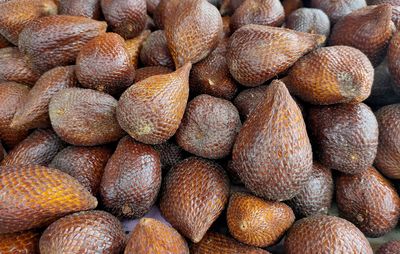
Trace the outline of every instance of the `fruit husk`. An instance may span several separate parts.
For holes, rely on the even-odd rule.
[[[35,230],[25,231],[21,232],[4,234],[0,234],[0,253],[5,254],[22,254],[26,253],[35,254],[39,254],[39,241],[41,234]]]
[[[59,3],[60,3],[59,12],[60,14],[65,15],[77,16],[81,16],[98,20],[101,18],[101,11],[100,0],[60,0]]]
[[[143,64],[147,66],[164,66],[170,68],[174,68],[174,63],[171,55],[169,51],[165,34],[164,30],[158,30],[151,33],[144,42],[142,48],[140,52],[140,59]]]
[[[249,117],[251,113],[256,107],[263,99],[266,95],[266,91],[268,87],[268,86],[264,85],[256,87],[246,89],[240,92],[236,97],[233,102],[234,104],[237,108],[243,120],[245,120]]]
[[[350,0],[352,1],[346,0],[330,1],[322,0],[311,0],[310,3],[311,7],[314,8],[320,9],[326,13],[330,19],[332,24],[336,23],[339,19],[347,15],[356,10],[361,8],[366,7],[366,1],[364,0]]]
[[[294,11],[287,17],[286,22],[286,27],[297,31],[310,33],[315,34],[320,34],[325,36],[328,38],[330,34],[330,22],[329,18],[322,10],[311,8],[301,8]]]
[[[125,45],[127,49],[130,56],[131,62],[136,70],[137,66],[138,68],[139,62],[140,52],[142,48],[143,44],[147,38],[151,33],[151,31],[149,30],[144,30],[141,34],[136,37],[132,39],[128,40],[125,41]]]
[[[400,90],[400,65],[397,61],[398,57],[400,57],[400,33],[396,33],[393,37],[391,41],[389,46],[387,56],[388,54],[388,65],[390,73],[394,81],[393,86],[395,90],[398,94]]]
[[[159,75],[172,73],[174,71],[171,69],[166,67],[160,66],[150,66],[146,67],[140,68],[135,71],[135,78],[134,83],[141,81],[153,76]]]
[[[159,153],[162,170],[164,175],[173,167],[181,161],[185,159],[187,157],[187,153],[180,147],[172,141],[170,140],[158,145],[154,145],[154,149]]]
[[[400,240],[395,240],[388,242],[384,244],[377,250],[376,254],[395,254],[400,248]]]

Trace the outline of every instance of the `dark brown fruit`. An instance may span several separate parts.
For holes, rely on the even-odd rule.
[[[300,8],[303,7],[303,1],[301,0],[283,0],[282,3],[285,13],[285,17],[288,17],[291,13]]]
[[[162,214],[172,226],[182,234],[193,242],[197,243],[201,240],[212,224],[218,217],[224,208],[228,200],[229,190],[229,181],[223,169],[218,165],[210,161],[194,157],[191,157],[181,162],[169,171],[167,176],[164,182],[164,186],[160,203],[160,207]]]
[[[92,147],[79,147],[69,146],[58,153],[51,162],[49,167],[58,169],[72,176],[80,182],[92,195],[97,196],[104,169],[108,161],[112,154],[112,151],[108,148],[104,146]]]
[[[146,23],[147,18],[146,7],[146,0],[101,0],[101,5],[104,16],[107,22],[111,28],[113,32],[117,33],[125,39],[129,39],[133,38],[137,36],[144,30]]]
[[[187,244],[184,238],[173,228],[168,226],[157,220],[149,218],[142,218],[131,234],[124,253],[126,254],[143,253],[158,253],[185,254],[189,254],[189,249]]]
[[[125,239],[126,237],[121,222],[116,218],[110,214],[103,211],[87,211],[73,214],[60,219],[49,226],[44,232],[40,240],[40,254],[47,254],[70,253],[104,253],[117,254],[122,252],[125,246]]]
[[[160,2],[160,0],[146,0],[147,13],[148,12],[150,14],[155,14],[153,13],[157,10],[156,9]]]
[[[100,0],[60,0],[60,4],[59,13],[65,15],[77,16],[81,16],[94,19],[100,19],[101,15]]]
[[[107,26],[105,22],[96,21],[88,18],[62,15],[54,15],[37,19],[29,23],[21,33],[19,40],[19,48],[22,53],[25,54],[29,62],[33,65],[34,69],[39,71],[44,72],[58,66],[73,64],[79,52],[86,43],[93,38],[101,34],[105,33]]]
[[[47,166],[58,152],[64,147],[64,142],[50,129],[37,129],[25,139],[12,149],[0,164],[2,166],[7,166],[18,165],[22,166],[33,165],[38,165]]]
[[[369,107],[362,103],[353,105],[351,104],[342,104],[320,107],[311,107],[308,113],[309,117],[308,126],[311,131],[311,135],[316,146],[316,151],[320,162],[329,168],[338,170],[347,174],[357,174],[369,168],[373,163],[377,152],[378,142],[378,124],[374,114]]]
[[[159,154],[149,145],[142,144],[133,140],[133,139],[127,136],[121,139],[115,152],[111,157],[106,165],[100,186],[100,193],[103,205],[112,213],[118,217],[139,218],[149,211],[151,207],[155,202],[161,185],[161,166]]]
[[[160,0],[159,4],[157,7],[153,16],[155,24],[158,28],[163,30],[165,27],[165,23],[166,19],[171,18],[176,18],[175,11],[176,6],[179,4],[179,0]]]
[[[82,87],[92,89],[111,94],[118,94],[122,92],[132,84],[134,79],[134,67],[131,60],[123,38],[117,34],[113,33],[105,33],[91,40],[82,48],[77,57],[76,62],[76,75]]]
[[[176,135],[176,139],[179,146],[191,153],[198,156],[210,159],[220,159],[225,157],[230,154],[237,135],[241,127],[241,123],[239,113],[235,106],[229,101],[204,94],[196,97],[188,103],[185,114]]]
[[[2,144],[1,145],[1,140],[0,142],[0,163],[2,161],[6,154],[5,150]]]
[[[376,254],[398,254],[400,249],[400,240],[396,240],[398,241],[391,241],[384,244],[377,250]]]
[[[226,16],[224,15],[230,16],[234,13],[237,8],[239,8],[239,6],[246,0],[222,0],[222,5],[221,3],[220,11],[221,15]]]
[[[236,31],[230,38],[230,45],[228,46],[227,61],[232,76],[241,84],[245,86],[258,86],[275,77],[279,74],[285,71],[301,57],[305,54],[314,49],[317,45],[325,40],[325,36],[303,33],[287,29],[258,25],[247,25]]]
[[[147,38],[151,33],[151,31],[149,30],[144,30],[141,34],[134,38],[125,41],[125,45],[127,49],[130,56],[131,62],[136,70],[137,66],[138,68],[140,57],[140,52],[142,48],[143,44]]]
[[[243,119],[244,120],[246,120],[259,103],[265,98],[268,86],[258,86],[258,87],[246,89],[239,93],[236,97],[233,102],[234,103]]]
[[[39,254],[39,241],[41,234],[36,231],[25,231],[23,232],[12,233],[6,234],[0,234],[0,253],[5,254]]]
[[[351,223],[343,219],[337,217],[324,215],[315,215],[297,221],[289,231],[284,243],[285,253],[289,254],[310,253],[352,253],[373,254],[372,249],[367,239],[358,228]]]
[[[394,81],[394,87],[396,90],[400,90],[400,63],[398,60],[400,56],[400,33],[395,33],[390,43],[388,50],[388,67]]]
[[[0,234],[17,232],[30,229],[44,227],[56,220],[70,213],[85,210],[94,209],[97,205],[97,200],[76,180],[72,177],[58,170],[39,166],[6,166],[0,168],[0,203],[2,204],[0,208]]]
[[[0,34],[0,49],[3,48],[10,47],[11,45],[10,41],[9,43],[8,41],[5,37]]]
[[[165,34],[163,30],[157,30],[150,34],[144,43],[142,49],[140,53],[140,59],[143,64],[147,66],[163,66],[171,68],[174,68],[174,63],[171,55],[168,48]]]
[[[311,7],[315,8],[320,9],[326,13],[330,19],[332,23],[332,24],[336,23],[339,19],[345,16],[358,9],[362,8],[366,6],[366,4],[365,0],[336,0],[332,1],[322,0],[311,0]]]
[[[230,23],[231,17],[227,16],[223,16],[225,17],[222,17],[223,27],[223,37],[225,38],[229,38],[232,33],[231,29],[230,28]]]
[[[116,112],[117,101],[110,95],[89,89],[75,88],[68,88],[62,90],[54,95],[51,100],[49,106],[49,113],[52,126],[56,133],[65,141],[71,144],[76,145],[90,146],[103,144],[116,141],[120,139],[124,134],[118,123],[116,117]]]
[[[323,11],[319,9],[309,8],[301,8],[292,12],[287,18],[286,23],[286,27],[297,31],[323,35],[327,37],[330,35],[330,21],[327,15]]]
[[[255,108],[253,112],[245,122],[236,139],[233,151],[233,162],[238,172],[240,178],[247,188],[255,194],[268,200],[275,200],[279,201],[291,199],[299,192],[308,179],[312,172],[312,152],[310,143],[301,111],[290,95],[282,81],[274,80],[266,91],[266,95],[263,101]]]
[[[158,145],[154,145],[154,149],[158,152],[160,156],[160,160],[163,173],[166,173],[171,168],[181,161],[186,158],[186,154],[181,147],[180,147],[171,141],[167,141],[163,143]]]
[[[74,66],[68,66],[66,67],[57,67],[43,74],[30,91],[25,102],[18,107],[11,124],[11,127],[19,128],[24,127],[33,129],[36,128],[42,128],[50,126],[49,111],[49,106],[50,100],[54,94],[63,89],[77,86],[77,80],[75,75]]]
[[[287,230],[291,227],[295,220],[295,216],[291,208],[284,203],[264,201],[264,200],[248,194],[242,193],[233,193],[230,199],[227,211],[227,221],[230,232],[234,238],[243,243],[260,247],[265,247],[273,245],[277,243]]]
[[[153,76],[159,75],[172,73],[174,71],[171,69],[166,67],[160,66],[150,66],[146,67],[140,68],[135,71],[135,76],[134,83],[141,81]]]

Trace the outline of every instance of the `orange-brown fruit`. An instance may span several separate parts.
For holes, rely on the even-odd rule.
[[[323,11],[319,9],[309,8],[301,8],[294,11],[287,17],[286,22],[286,27],[297,31],[323,35],[327,38],[330,34],[330,22],[329,18]]]
[[[143,44],[147,38],[151,33],[151,31],[149,30],[144,30],[141,34],[134,38],[125,41],[125,45],[127,49],[130,56],[131,62],[136,70],[137,66],[138,68],[140,57],[140,53],[143,46]]]
[[[70,253],[106,253],[115,254],[122,253],[125,246],[126,237],[121,222],[116,218],[110,214],[103,211],[84,211],[67,216],[58,220],[52,224],[44,231],[40,241],[40,254],[47,254]]]
[[[237,135],[241,127],[241,122],[239,113],[235,106],[229,101],[204,94],[196,97],[188,103],[185,114],[179,128],[176,133],[176,140],[179,146],[191,153],[198,156],[210,159],[222,159],[230,154]]]
[[[18,40],[20,34],[27,24],[40,17],[46,16],[53,15],[57,14],[58,10],[57,3],[52,0],[13,0],[15,1],[10,1],[1,5],[0,12],[0,33],[9,41],[15,45],[18,45]]]
[[[193,64],[198,62],[203,59],[216,48],[223,34],[222,18],[217,8],[205,0],[197,0],[193,1],[180,1],[175,8],[173,16],[165,20],[165,31],[168,47],[172,56],[176,68],[182,67],[185,64],[190,62]]]
[[[390,43],[388,50],[388,65],[390,73],[394,81],[394,86],[395,90],[400,90],[400,63],[398,60],[400,56],[400,33],[395,33]]]
[[[18,165],[22,166],[33,165],[38,165],[47,166],[58,152],[64,147],[64,142],[50,129],[36,129],[36,130],[12,149],[3,160],[0,165],[3,166],[7,166]]]
[[[368,58],[360,50],[347,46],[332,46],[318,49],[305,56],[295,63],[289,71],[287,78],[287,85],[289,90],[304,101],[312,104],[325,105],[341,103],[351,103],[355,104],[363,101],[369,96],[373,82],[374,69]]]
[[[400,26],[400,1],[398,0],[367,0],[368,5],[388,4],[390,4],[392,5],[392,20],[397,28],[399,28]]]
[[[269,86],[264,86],[260,86],[252,88],[246,89],[239,93],[236,97],[233,102],[243,119],[244,120],[246,120],[250,115],[259,103],[262,101],[266,94],[266,91],[268,87]]]
[[[300,8],[303,7],[303,1],[301,0],[283,0],[282,3],[282,5],[284,9],[285,13],[285,17],[288,17],[291,13]]]
[[[0,253],[5,254],[39,254],[39,240],[41,235],[39,232],[31,230],[33,231],[26,231],[14,233],[4,234],[0,234]]]
[[[395,240],[386,243],[381,246],[380,247],[377,251],[376,254],[398,254],[398,250],[400,250],[400,240]]]
[[[100,193],[102,202],[106,209],[118,217],[137,218],[143,217],[145,213],[149,211],[151,207],[156,201],[161,184],[161,166],[159,154],[149,145],[140,143],[127,136],[121,139],[114,154],[111,157],[106,165],[100,186]]]
[[[97,205],[97,201],[76,179],[61,171],[40,166],[10,166],[0,167],[0,234],[5,233],[12,233],[31,229],[44,227],[56,220],[70,213],[85,210],[94,209]]]
[[[51,97],[59,91],[66,88],[77,86],[77,79],[75,75],[74,66],[69,66],[65,67],[57,67],[48,71],[42,75],[31,90],[30,90],[26,100],[17,109],[12,121],[11,126],[17,128],[25,127],[30,129],[47,127],[50,125],[49,112],[49,105]]]
[[[157,220],[149,218],[142,218],[131,234],[124,252],[125,254],[146,253],[158,253],[185,254],[189,254],[189,249],[187,244],[184,238],[173,228],[164,224]]]
[[[221,7],[220,6],[220,11],[221,15],[226,16],[231,16],[235,11],[245,0],[222,0]]]
[[[112,151],[108,148],[104,146],[90,147],[80,147],[70,146],[60,151],[55,157],[54,157],[49,166],[49,167],[58,169],[72,176],[80,182],[92,195],[97,196],[104,169],[108,161],[112,154]]]
[[[111,94],[119,94],[132,84],[134,79],[134,67],[131,61],[130,56],[126,47],[124,39],[116,33],[105,33],[91,40],[82,48],[77,57],[76,62],[76,75],[82,87],[92,89]]]
[[[9,42],[8,41],[5,37],[0,34],[0,49],[3,48],[5,48],[11,46],[11,43]]]
[[[171,141],[167,141],[163,143],[158,145],[154,145],[154,149],[158,152],[160,156],[160,160],[163,173],[165,173],[171,169],[169,168],[171,168],[181,161],[186,158],[186,154],[183,149]]]
[[[118,140],[125,134],[118,124],[116,117],[116,107],[118,102],[110,95],[97,91],[89,89],[75,88],[66,88],[55,94],[51,99],[49,106],[49,113],[52,126],[56,133],[65,141],[74,145],[88,146],[97,145],[113,142]]]
[[[356,10],[361,8],[366,7],[366,1],[364,0],[333,0],[335,1],[329,0],[330,1],[324,0],[311,0],[311,7],[315,8],[320,9],[326,13],[330,19],[330,20],[332,24],[336,23],[339,19],[347,15]]]
[[[60,15],[55,15],[36,19],[28,24],[20,34],[19,41],[19,48],[21,53],[25,54],[27,59],[34,69],[39,71],[44,72],[58,66],[73,64],[79,52],[86,43],[93,38],[106,32],[107,23],[83,17]]]
[[[367,239],[358,228],[348,221],[338,217],[323,215],[316,215],[298,220],[289,231],[284,243],[285,253],[289,254],[310,253],[352,253],[373,254],[372,249]]]
[[[59,0],[60,4],[59,11],[60,14],[65,15],[77,16],[81,16],[98,20],[101,16],[101,13],[100,0]]]
[[[165,26],[165,20],[169,18],[174,18],[176,17],[175,12],[176,5],[179,4],[179,0],[160,0],[160,1],[154,13],[153,17],[155,24],[159,29],[164,30]]]
[[[255,194],[268,200],[275,200],[279,201],[291,199],[300,191],[308,179],[312,172],[312,151],[302,114],[296,103],[290,95],[283,82],[275,79],[267,89],[265,97],[258,105],[244,123],[237,137],[234,145],[232,158],[241,180],[249,190]]]
[[[280,202],[272,202],[264,200],[248,194],[235,192],[231,196],[227,212],[227,222],[229,231],[234,238],[243,243],[259,247],[267,247],[276,244],[288,229],[291,227],[295,220],[295,216],[291,208],[285,204]]]
[[[356,175],[347,175],[343,174],[339,176],[336,182],[336,199],[341,216],[353,223],[368,237],[379,237],[384,235],[394,229],[398,222],[400,215],[400,198],[390,181],[386,180],[374,167],[370,167],[366,170]]]
[[[164,142],[173,136],[177,130],[184,114],[188,98],[189,88],[188,80],[191,67],[189,63],[172,73],[168,74],[153,76],[134,84],[123,93],[118,103],[117,110],[117,118],[120,125],[130,136],[143,143],[150,144],[159,144]]]
[[[201,240],[212,224],[219,216],[227,203],[229,194],[229,180],[223,169],[216,163],[203,159],[192,157],[179,163],[169,171],[165,180],[160,203],[160,207],[162,214],[172,226],[182,234],[193,242],[197,243]]]
[[[163,66],[171,68],[174,68],[174,63],[171,55],[168,48],[165,33],[163,30],[158,30],[151,33],[143,44],[143,46],[140,52],[140,59],[143,64],[147,66]]]
[[[245,86],[258,86],[275,77],[279,74],[285,71],[301,57],[305,54],[314,49],[317,45],[325,40],[325,36],[299,32],[287,29],[260,25],[246,25],[238,30],[231,36],[227,56],[227,62],[232,76],[241,84]]]
[[[171,69],[166,67],[160,66],[150,66],[146,67],[140,68],[135,71],[135,76],[134,83],[141,81],[153,76],[159,75],[172,73],[174,71]]]
[[[130,39],[135,37],[139,35],[144,29],[146,25],[147,18],[146,5],[146,0],[101,0],[101,6],[104,16],[112,31],[119,34],[125,39]]]

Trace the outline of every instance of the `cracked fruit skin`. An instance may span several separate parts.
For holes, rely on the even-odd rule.
[[[0,253],[5,254],[39,254],[39,242],[41,234],[38,231],[32,230],[30,231],[25,231],[21,232],[4,234],[0,234]]]

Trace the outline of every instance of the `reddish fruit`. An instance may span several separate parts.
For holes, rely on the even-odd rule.
[[[153,76],[159,75],[172,73],[174,71],[171,69],[166,67],[160,66],[150,66],[146,67],[140,68],[135,71],[135,76],[134,83],[141,81]]]
[[[101,16],[100,0],[60,0],[60,4],[59,13],[65,15],[77,16],[81,16],[99,20]]]
[[[33,231],[26,231],[14,233],[4,234],[0,234],[0,253],[5,254],[39,254],[39,241],[41,234],[37,231],[31,230]]]

